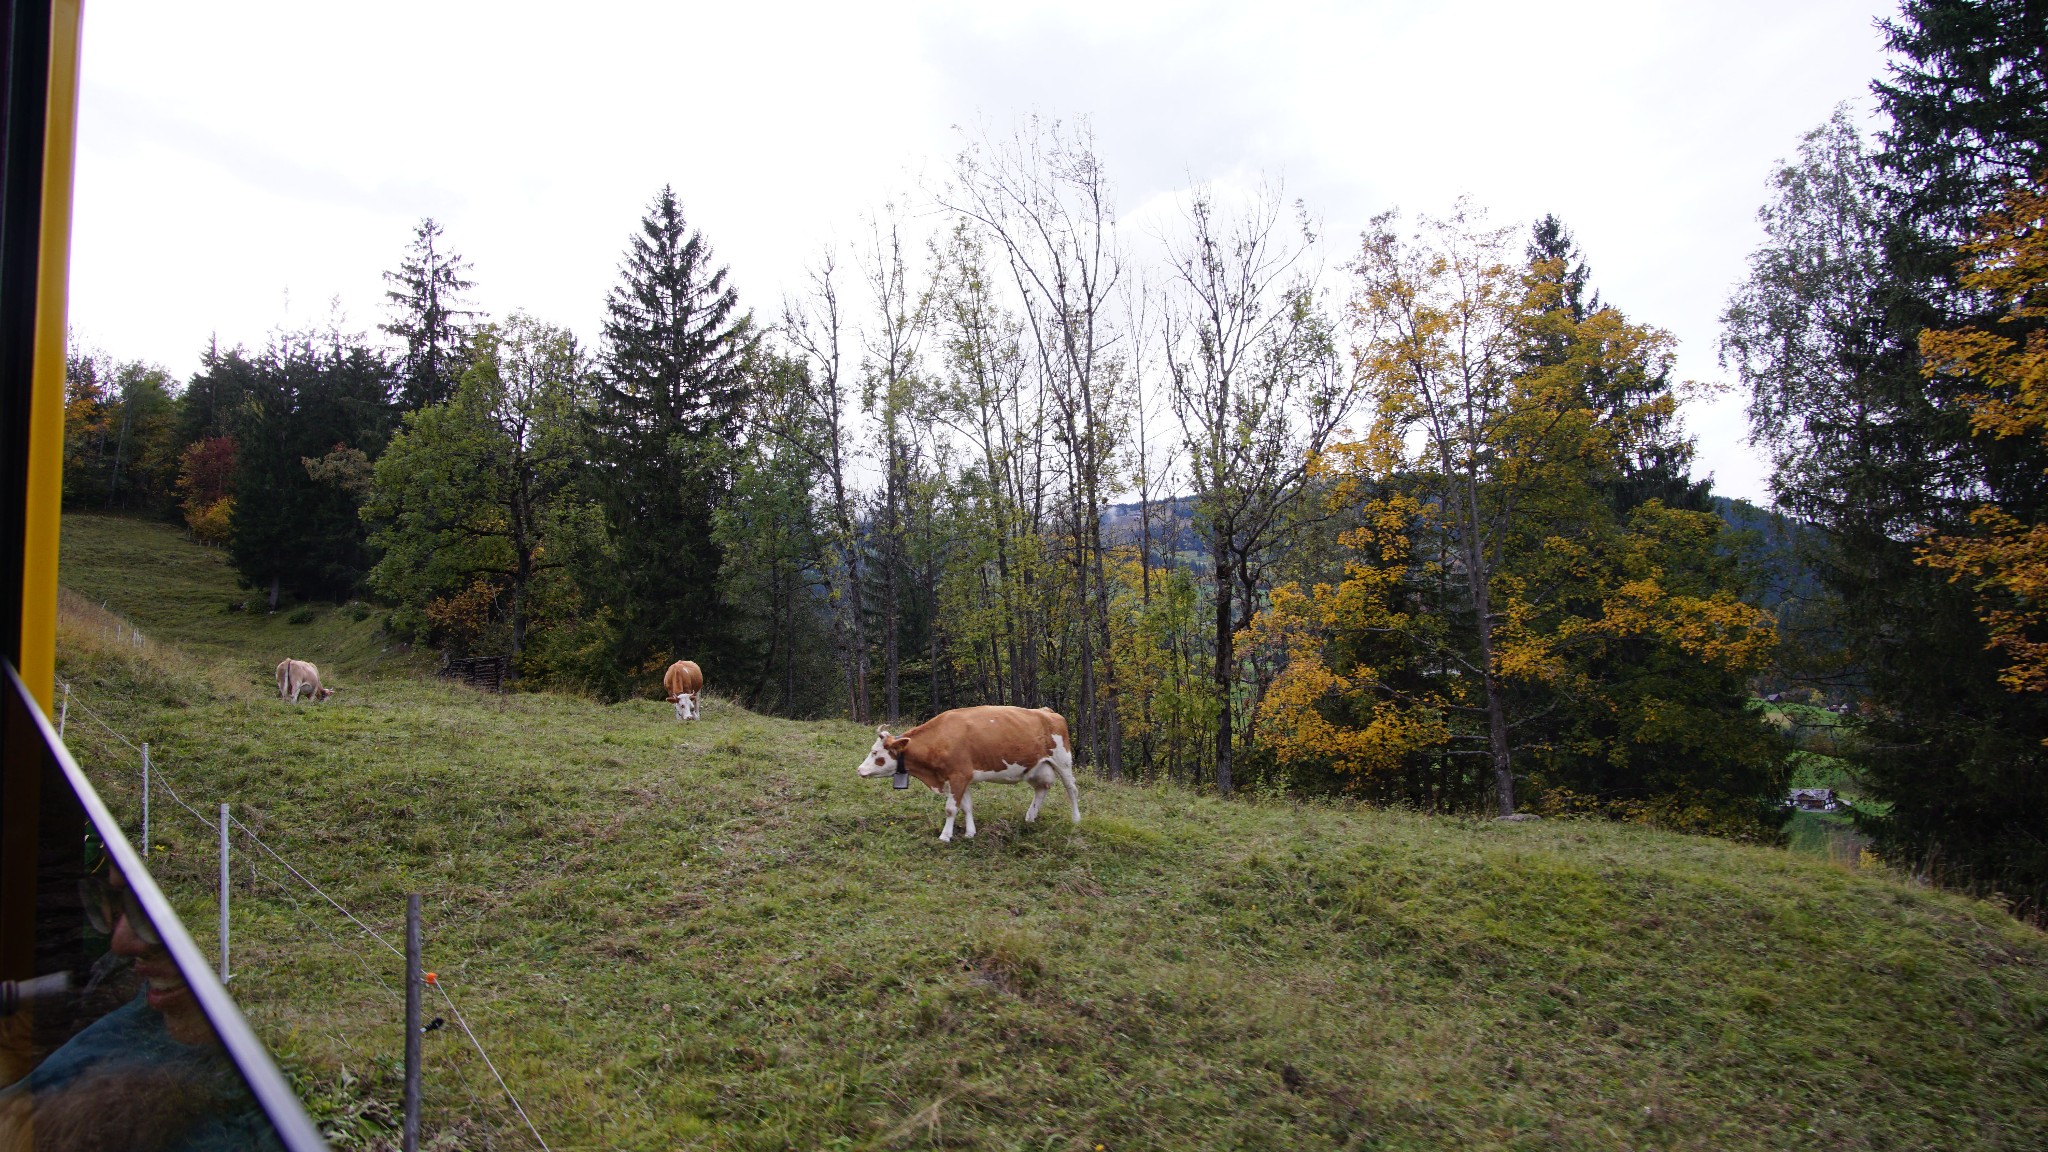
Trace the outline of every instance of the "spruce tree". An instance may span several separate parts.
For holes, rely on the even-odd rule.
[[[1590,287],[1591,271],[1569,228],[1553,214],[1535,222],[1526,252],[1532,289],[1545,294],[1545,310],[1555,313],[1550,322],[1537,322],[1527,328],[1520,358],[1525,371],[1567,364],[1590,334],[1580,327],[1605,312],[1618,322],[1621,314],[1608,307]],[[1674,403],[1627,450],[1618,473],[1607,482],[1607,494],[1617,514],[1623,516],[1652,499],[1671,507],[1704,512],[1710,508],[1710,481],[1691,479],[1694,442],[1682,433]],[[1664,360],[1643,374],[1615,373],[1592,367],[1585,376],[1589,403],[1611,419],[1627,414],[1636,422],[1674,396],[1670,362]]]
[[[1885,214],[1884,277],[1875,304],[1888,338],[1865,376],[1889,421],[1878,425],[1873,464],[1850,463],[1850,485],[1826,574],[1843,599],[1842,621],[1859,674],[1875,700],[1860,768],[1892,808],[1871,824],[1894,860],[1975,886],[2000,889],[2037,908],[2048,902],[2048,748],[2048,701],[1999,683],[2000,658],[1990,649],[1969,588],[1920,563],[1912,541],[1925,529],[1967,533],[1969,513],[1988,502],[2029,523],[2048,519],[2048,456],[2035,438],[1973,435],[1968,419],[1975,382],[1924,375],[1918,346],[1922,331],[1987,323],[1990,301],[1958,286],[1961,246],[2011,185],[2048,165],[2048,4],[2037,0],[1913,0],[1884,28],[1895,59],[1886,80],[1872,86],[1890,123],[1877,156]],[[2024,338],[2012,323],[2003,333]]]
[[[340,599],[353,592],[371,565],[371,557],[359,511],[368,490],[369,464],[383,449],[391,429],[391,368],[380,354],[357,338],[338,333],[281,335],[258,357],[230,353],[223,361],[246,366],[245,397],[233,430],[238,446],[229,550],[243,584],[265,593],[274,608],[282,592],[300,597]]]
[[[1568,227],[1555,214],[1547,214],[1533,225],[1526,253],[1527,261],[1536,274],[1560,285],[1556,306],[1567,308],[1574,322],[1583,322],[1588,315],[1601,308],[1597,291],[1589,299],[1586,294],[1591,274],[1576,241]],[[1554,340],[1545,346],[1560,356],[1566,341]]]
[[[703,237],[690,229],[671,187],[661,189],[626,249],[619,282],[610,293],[602,334],[600,393],[595,433],[594,468],[617,552],[607,594],[620,624],[621,661],[634,666],[688,656],[714,675],[730,639],[719,612],[717,589],[723,555],[714,531],[714,513],[729,488],[730,458],[746,397],[751,323]]]
[[[401,406],[411,411],[448,400],[466,364],[463,350],[475,312],[464,308],[462,294],[475,286],[464,275],[470,265],[441,242],[443,228],[431,218],[421,219],[398,270],[383,273],[391,287],[385,292],[394,318],[379,328],[403,344],[397,363]]]
[[[1989,502],[2025,522],[2048,520],[2048,455],[2032,437],[1978,436],[1970,428],[1972,381],[1923,375],[1918,341],[1923,330],[1972,326],[1991,302],[1958,286],[1960,247],[2010,184],[2048,161],[2048,4],[2038,0],[1910,0],[1885,29],[1894,60],[1873,90],[1889,123],[1873,156],[1844,114],[1808,137],[1761,216],[1771,240],[1752,258],[1752,276],[1730,303],[1723,349],[1751,389],[1751,424],[1776,457],[1773,491],[1781,509],[1827,530],[1812,561],[1832,600],[1828,634],[1843,656],[1823,682],[1829,692],[1857,696],[1867,707],[1850,754],[1864,783],[1890,810],[1864,818],[1886,856],[1903,865],[2039,902],[2048,897],[2048,858],[2039,832],[2048,822],[2048,700],[2004,687],[1970,588],[1919,562],[1922,533],[1968,534],[1970,512]]]
[[[232,435],[257,371],[255,364],[240,348],[221,350],[217,339],[212,339],[201,356],[199,369],[188,382],[181,396],[178,438],[183,445],[206,439]]]

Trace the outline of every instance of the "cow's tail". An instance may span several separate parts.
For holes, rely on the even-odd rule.
[[[1047,733],[1053,744],[1049,757],[1058,778],[1069,800],[1073,823],[1078,825],[1081,820],[1077,786],[1073,766],[1074,762],[1071,739],[1065,718],[1050,710],[1041,710],[1048,716]]]

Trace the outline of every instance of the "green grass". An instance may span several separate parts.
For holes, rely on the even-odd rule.
[[[275,686],[275,664],[287,657],[312,660],[324,673],[349,678],[417,675],[438,663],[437,654],[417,652],[380,634],[384,611],[373,606],[281,603],[276,613],[268,612],[264,593],[238,588],[224,552],[192,544],[180,529],[167,524],[91,515],[65,515],[60,558],[62,586],[83,600],[105,606],[133,620],[148,640],[159,641],[234,670],[236,679]]]
[[[1508,825],[1333,806],[1227,803],[1178,791],[1083,782],[1084,825],[1023,824],[1024,789],[983,787],[979,838],[940,845],[936,799],[853,775],[872,735],[851,724],[779,722],[709,698],[704,722],[680,726],[666,705],[525,694],[498,699],[410,674],[367,621],[328,611],[308,625],[218,611],[235,594],[219,558],[154,527],[75,517],[65,524],[64,582],[136,623],[159,650],[138,656],[91,628],[71,627],[59,664],[81,698],[139,741],[201,810],[223,799],[328,890],[395,940],[406,891],[426,893],[427,953],[554,1148],[1397,1149],[2035,1149],[2048,1129],[2048,939],[1993,906],[1786,852],[1579,820]],[[390,1143],[400,1035],[398,963],[245,854],[233,903],[237,996],[341,1144]],[[428,1144],[517,1148],[532,1144],[459,1032],[426,1037]],[[194,926],[213,918],[211,833],[183,814],[157,816],[156,868]],[[74,746],[118,813],[133,810],[133,759],[74,720]],[[335,700],[292,708],[276,700],[269,668],[288,653],[334,668]]]

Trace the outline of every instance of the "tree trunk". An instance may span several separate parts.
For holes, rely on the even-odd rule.
[[[796,624],[798,611],[796,597],[801,594],[803,582],[799,573],[795,581],[798,591],[793,591],[786,606],[784,625],[786,636],[782,701],[782,715],[794,716],[794,656],[797,639]]]
[[[860,561],[860,543],[844,480],[844,471],[838,444],[838,433],[835,425],[832,444],[832,479],[834,494],[834,509],[841,553],[845,600],[842,606],[840,634],[848,683],[850,719],[864,725],[870,719],[867,703],[867,661],[863,585]]]
[[[852,717],[856,723],[867,724],[871,718],[868,696],[869,657],[866,645],[864,579],[859,561],[860,547],[856,531],[849,518],[844,531],[847,542],[845,562],[848,599],[846,636]]]
[[[842,608],[839,632],[842,650],[847,656],[845,667],[849,706],[849,718],[856,723],[865,723],[866,717],[862,703],[864,692],[858,676],[857,665],[852,652],[853,645],[846,622],[847,609]]]
[[[1514,782],[1509,745],[1504,690],[1499,679],[1491,629],[1490,592],[1483,542],[1479,536],[1480,516],[1476,479],[1468,474],[1466,499],[1468,516],[1466,550],[1467,578],[1475,613],[1484,679],[1490,753],[1500,817],[1512,816],[1515,811]]]
[[[522,573],[517,579],[512,590],[511,621],[511,634],[509,658],[510,665],[515,668],[524,648],[528,624],[526,606],[526,593],[527,577]]]
[[[1489,674],[1486,680],[1490,748],[1500,817],[1514,816],[1516,802],[1508,739],[1508,730],[1502,690],[1497,677]]]
[[[940,680],[938,605],[936,594],[936,562],[926,564],[925,593],[928,607],[927,638],[927,649],[929,680],[927,718],[941,711],[939,686]]]
[[[885,565],[886,569],[884,615],[885,715],[889,725],[896,726],[900,717],[899,681],[900,582],[901,552],[899,534],[898,501],[900,497],[899,480],[899,447],[892,429],[888,442],[888,475],[885,487]]]
[[[1024,625],[1020,630],[1022,634],[1022,656],[1018,700],[1021,707],[1043,707],[1044,701],[1039,691],[1040,633],[1031,626],[1035,600],[1035,578],[1030,568],[1025,568],[1020,579],[1022,590],[1018,614]]]
[[[1149,473],[1144,456],[1144,442],[1141,431],[1139,446],[1140,478],[1140,543],[1139,558],[1141,566],[1141,603],[1149,612],[1152,596],[1150,566],[1150,558],[1152,549],[1150,528],[1151,504],[1149,497]],[[1146,774],[1154,773],[1154,756],[1151,694],[1149,693],[1140,705],[1144,721],[1140,746],[1140,772]]]
[[[1091,515],[1096,586],[1095,625],[1099,633],[1104,680],[1100,699],[1101,717],[1099,731],[1104,744],[1104,762],[1109,780],[1122,779],[1122,749],[1119,710],[1120,700],[1114,660],[1113,639],[1109,613],[1109,595],[1098,516]]]
[[[115,507],[120,489],[122,467],[131,415],[131,405],[123,401],[122,410],[122,419],[113,460],[106,505],[110,508]]]
[[[1229,561],[1219,550],[1216,562],[1215,646],[1216,654],[1214,674],[1219,706],[1216,734],[1216,760],[1215,777],[1219,795],[1229,797],[1233,792],[1232,762],[1232,739],[1233,733],[1232,696],[1233,640],[1232,615],[1233,584]]]
[[[1010,525],[1005,522],[998,525],[995,538],[999,590],[1003,606],[1002,623],[1008,658],[1007,686],[1004,682],[1004,664],[995,638],[991,636],[991,648],[994,653],[998,694],[1007,689],[1008,699],[997,701],[1021,706],[1023,702],[1019,669],[1016,621],[1017,609],[1015,590],[1009,564],[1007,540]]]
[[[529,533],[528,526],[535,518],[532,514],[532,500],[524,487],[516,481],[509,510],[515,565],[511,592],[510,623],[511,633],[508,671],[516,666],[524,646],[527,628],[526,591],[533,575],[535,549],[532,545],[533,533]],[[524,461],[514,460],[514,468],[518,468]]]

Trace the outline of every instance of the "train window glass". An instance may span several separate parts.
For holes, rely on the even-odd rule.
[[[10,972],[0,987],[0,1128],[0,1149],[160,1149],[164,1152],[293,1149],[319,1145],[296,1102],[276,1099],[283,1082],[246,1028],[210,969],[96,798],[73,787],[84,782],[59,748],[43,747],[40,768],[34,884],[35,931],[33,972]],[[25,728],[36,727],[10,673],[6,703],[8,773],[27,770]],[[284,1130],[270,1116],[281,1103],[289,1107]]]

